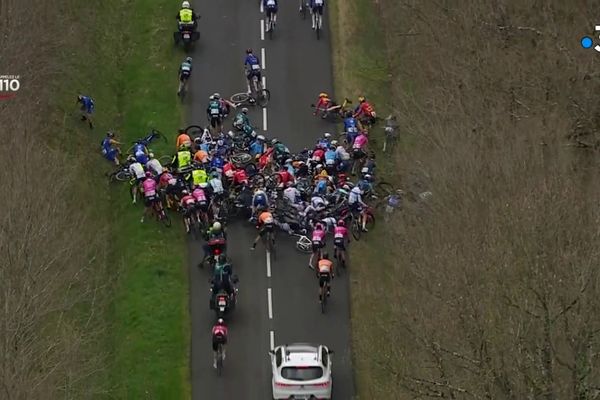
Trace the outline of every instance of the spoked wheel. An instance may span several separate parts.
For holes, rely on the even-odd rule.
[[[370,211],[367,211],[365,216],[366,218],[366,227],[369,231],[375,227],[375,218],[374,214]]]
[[[230,97],[230,101],[235,104],[240,104],[248,102],[250,100],[250,96],[246,93],[239,93],[235,94]]]
[[[115,180],[123,182],[128,180],[131,178],[131,174],[126,170],[121,170],[114,174],[114,178]]]
[[[223,367],[223,352],[222,345],[220,344],[218,345],[217,358],[217,375],[220,376],[221,376]]]

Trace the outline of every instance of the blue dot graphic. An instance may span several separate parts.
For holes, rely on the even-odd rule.
[[[581,40],[581,44],[584,49],[587,49],[592,47],[593,46],[593,42],[591,38],[587,36],[584,36]]]

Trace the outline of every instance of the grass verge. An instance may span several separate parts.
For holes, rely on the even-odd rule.
[[[107,398],[130,399],[169,399],[190,398],[189,371],[189,345],[188,278],[184,243],[177,223],[170,229],[164,229],[151,220],[141,225],[142,208],[131,204],[127,184],[108,187],[104,200],[110,204],[110,212],[104,216],[109,222],[110,229],[109,270],[112,280],[109,309],[105,318],[107,331],[105,344],[108,353],[105,373],[98,384]],[[83,125],[77,127],[80,141],[86,142],[93,154],[98,154],[98,145],[107,129],[115,129],[125,151],[134,139],[143,136],[153,126],[168,135],[175,132],[181,120],[181,111],[175,95],[175,76],[181,54],[175,54],[172,48],[173,15],[177,7],[167,0],[137,0],[127,3],[117,0],[108,0],[94,5],[91,20],[93,35],[90,48],[80,49],[86,65],[74,66],[87,69],[87,79],[80,74],[79,90],[93,96],[96,100],[97,122],[90,145],[90,131]],[[158,143],[150,145],[157,157],[171,151],[172,143]],[[94,179],[103,182],[102,174],[112,168],[105,161],[98,161],[101,165]]]
[[[331,27],[333,54],[334,87],[337,98],[345,96],[355,99],[360,95],[366,96],[382,117],[392,108],[390,82],[391,72],[382,23],[378,15],[377,2],[372,0],[358,0],[352,1],[334,0],[329,8],[332,14]],[[393,391],[386,375],[382,373],[383,367],[373,369],[376,359],[372,348],[390,346],[384,335],[373,335],[373,327],[378,326],[387,313],[377,293],[383,288],[372,285],[373,266],[388,272],[393,261],[390,256],[381,256],[387,253],[374,243],[384,243],[385,232],[380,228],[371,232],[359,242],[353,242],[351,248],[351,321],[354,367],[358,399],[389,398],[395,397],[381,397],[383,393],[390,393],[388,386]],[[370,147],[376,149],[382,148],[383,131],[370,131]],[[378,177],[383,174],[392,161],[387,158],[378,157]],[[375,261],[380,265],[370,265]],[[380,283],[386,279],[377,279]]]

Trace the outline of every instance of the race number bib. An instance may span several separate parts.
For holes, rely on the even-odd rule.
[[[317,6],[322,6],[323,4],[323,0],[315,0],[315,3],[313,3]]]
[[[270,7],[274,7],[276,5],[275,0],[268,0],[267,2],[267,6]]]
[[[251,67],[252,70],[259,70],[260,68],[261,67],[257,64],[253,64]]]
[[[217,108],[212,108],[211,111],[211,115],[216,116],[218,116],[220,114],[220,110]]]

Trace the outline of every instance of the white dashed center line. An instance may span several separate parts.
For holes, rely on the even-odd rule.
[[[267,289],[268,305],[268,311],[269,319],[273,319],[272,299],[272,290],[270,287]]]

